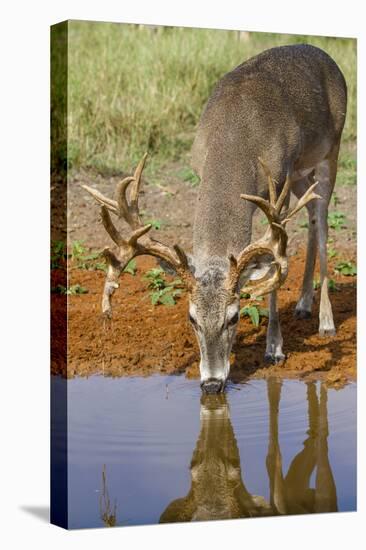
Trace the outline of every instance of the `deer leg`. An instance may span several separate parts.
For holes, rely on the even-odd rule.
[[[282,351],[283,341],[280,325],[277,304],[277,291],[272,291],[269,296],[269,320],[267,332],[266,344],[265,361],[272,363],[278,363],[284,360],[285,356]]]
[[[318,233],[319,258],[320,264],[320,285],[321,289],[319,319],[319,334],[322,336],[334,336],[336,332],[334,323],[331,303],[329,298],[328,289],[327,255],[327,248],[328,226],[327,218],[328,214],[328,204],[319,204],[317,207],[317,215],[319,228]]]
[[[317,235],[318,239],[320,270],[320,282],[321,290],[319,319],[319,332],[320,336],[334,336],[336,332],[334,323],[331,303],[329,298],[328,287],[327,254],[328,222],[328,207],[335,181],[337,169],[338,147],[328,157],[316,166],[315,173],[315,178],[319,181],[318,190],[319,195],[322,196],[322,200],[315,201],[318,229]]]
[[[312,309],[314,291],[313,290],[313,280],[317,249],[317,219],[315,201],[311,201],[306,206],[308,214],[309,225],[305,269],[303,279],[301,294],[295,309],[295,318],[302,319],[310,318]],[[304,178],[294,183],[292,189],[296,196],[299,198],[304,194],[310,183],[309,178]]]

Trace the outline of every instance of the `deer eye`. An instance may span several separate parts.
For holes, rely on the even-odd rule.
[[[233,325],[237,323],[239,319],[239,315],[237,311],[227,322],[228,326],[229,326]]]

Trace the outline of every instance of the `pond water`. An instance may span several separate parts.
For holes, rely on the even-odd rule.
[[[226,394],[202,396],[198,381],[178,376],[155,376],[144,378],[106,378],[99,376],[67,380],[68,400],[68,528],[135,525],[169,522],[356,510],[356,384],[351,384],[340,390],[327,389],[323,384],[274,379],[253,381],[240,385],[229,385]],[[53,392],[61,382],[54,379]],[[59,427],[56,422],[53,427],[56,434]]]

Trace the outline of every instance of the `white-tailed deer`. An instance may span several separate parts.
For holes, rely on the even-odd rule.
[[[115,201],[105,197],[94,189],[84,186],[102,206],[101,214],[104,227],[118,248],[116,254],[106,248],[104,254],[109,265],[103,298],[102,312],[111,315],[111,298],[122,270],[134,256],[145,254],[156,256],[175,270],[186,285],[189,295],[189,318],[197,337],[201,353],[200,369],[202,386],[208,393],[223,390],[230,368],[229,358],[239,318],[240,289],[253,296],[270,293],[269,320],[265,358],[273,363],[284,359],[276,296],[276,291],[287,276],[287,236],[285,228],[288,220],[304,206],[308,209],[309,223],[308,247],[302,292],[295,311],[298,318],[310,317],[313,298],[313,276],[317,247],[319,251],[321,283],[320,322],[319,331],[322,336],[334,335],[335,331],[331,306],[328,295],[327,262],[327,211],[336,176],[339,146],[345,118],[347,95],[344,77],[335,62],[324,51],[309,45],[294,45],[270,49],[247,61],[223,77],[216,86],[201,117],[192,151],[192,165],[201,180],[197,201],[193,237],[193,255],[188,255],[177,245],[171,248],[153,239],[147,234],[152,225],[143,225],[139,214],[138,195],[146,154],[133,175],[117,185]],[[265,236],[251,244],[253,212],[257,206],[264,212],[269,223]],[[131,234],[124,238],[111,221],[110,212],[125,220],[131,228]],[[288,210],[290,188],[300,200],[292,210]],[[128,200],[126,194],[128,186],[132,186]]]

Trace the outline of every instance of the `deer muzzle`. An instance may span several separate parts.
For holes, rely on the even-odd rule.
[[[224,389],[225,384],[224,384],[223,380],[222,380],[215,378],[210,378],[200,383],[202,391],[208,394],[214,394],[222,392]]]

